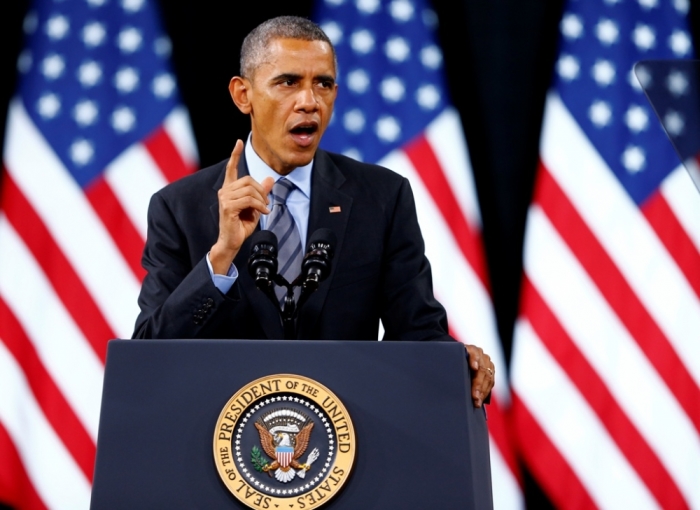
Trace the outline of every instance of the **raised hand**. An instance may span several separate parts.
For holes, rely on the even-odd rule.
[[[233,260],[238,253],[243,243],[254,231],[258,223],[261,214],[269,214],[268,204],[269,200],[268,195],[274,183],[273,179],[268,177],[260,184],[248,175],[238,179],[238,165],[244,146],[242,140],[237,140],[226,168],[225,178],[222,187],[218,192],[219,212],[219,237],[210,252],[210,260],[214,274],[226,274]]]

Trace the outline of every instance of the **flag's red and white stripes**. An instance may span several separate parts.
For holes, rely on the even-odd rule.
[[[587,138],[556,93],[548,95],[541,144],[541,163],[533,203],[529,212],[524,253],[524,280],[520,316],[515,333],[512,375],[515,426],[525,461],[558,507],[645,508],[700,508],[700,341],[700,301],[698,273],[700,199],[682,166],[668,176],[655,194],[641,208],[637,207]]]
[[[130,336],[138,310],[136,302],[143,274],[139,264],[146,233],[146,211],[150,195],[169,182],[194,170],[196,152],[185,109],[174,109],[156,131],[140,143],[133,146],[110,164],[103,176],[83,191],[75,182],[27,114],[21,101],[15,98],[9,108],[0,212],[0,459],[0,500],[21,508],[88,508],[107,340]]]
[[[491,442],[491,461],[494,503],[495,509],[514,509],[523,507],[522,493],[505,423],[505,413],[510,401],[504,358],[496,327],[495,317],[488,284],[488,277],[481,234],[481,222],[478,202],[459,116],[455,110],[448,108],[428,126],[424,133],[399,150],[394,151],[381,160],[380,164],[397,172],[409,179],[415,197],[418,217],[432,269],[435,294],[447,311],[451,334],[462,342],[479,345],[490,355],[498,370],[492,401],[488,411]]]

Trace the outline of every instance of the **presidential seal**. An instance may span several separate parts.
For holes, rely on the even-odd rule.
[[[288,374],[279,374],[260,378],[243,387],[229,399],[218,418],[214,435],[214,459],[219,475],[230,492],[246,506],[256,509],[292,509],[309,510],[318,508],[327,502],[343,487],[349,476],[355,456],[355,435],[350,417],[340,400],[326,387],[306,377]]]

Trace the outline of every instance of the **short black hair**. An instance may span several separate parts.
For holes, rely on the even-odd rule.
[[[310,41],[322,41],[328,43],[332,51],[335,67],[337,71],[337,58],[332,42],[322,29],[315,23],[305,18],[294,16],[280,16],[264,22],[251,31],[243,41],[240,58],[240,76],[251,79],[255,70],[263,61],[267,47],[273,39],[294,39]]]

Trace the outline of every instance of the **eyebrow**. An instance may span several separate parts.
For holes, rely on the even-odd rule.
[[[320,81],[328,81],[334,83],[335,83],[335,79],[333,76],[329,75],[320,75],[314,78]]]
[[[272,82],[279,82],[288,80],[297,81],[302,79],[302,75],[293,73],[283,73],[276,76],[271,79]],[[335,79],[333,76],[324,74],[313,77],[315,81],[328,81],[335,84]]]
[[[276,76],[271,79],[271,81],[276,82],[290,80],[295,80],[293,81],[299,80],[301,79],[301,75],[292,73],[283,73],[281,74]]]

